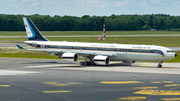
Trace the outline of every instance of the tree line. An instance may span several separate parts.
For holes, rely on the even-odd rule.
[[[172,16],[164,14],[157,14],[137,15],[116,15],[112,14],[111,16],[93,16],[85,15],[81,17],[69,16],[60,16],[56,15],[52,17],[48,15],[37,15],[39,14],[31,15],[12,15],[0,14],[0,31],[23,31],[25,30],[24,25],[22,18],[25,17],[29,17],[35,24],[39,29],[41,31],[96,31],[102,31],[103,27],[103,23],[105,20],[106,26],[106,30],[109,31],[127,31],[146,30],[153,29],[160,30],[164,30],[179,29],[180,27],[180,16]]]

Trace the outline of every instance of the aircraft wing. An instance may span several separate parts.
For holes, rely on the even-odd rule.
[[[84,51],[80,50],[75,50],[61,49],[26,49],[19,45],[15,45],[20,49],[21,49],[33,51],[42,51],[50,53],[76,53],[80,55],[95,55],[93,56],[97,55],[112,56],[116,56],[118,55],[114,53],[114,54],[106,52],[101,53],[103,52],[92,51],[88,51],[82,50]]]

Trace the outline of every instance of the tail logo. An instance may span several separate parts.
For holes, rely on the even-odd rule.
[[[27,35],[28,39],[31,40],[42,41],[46,41],[48,40],[44,38],[37,28],[34,24],[30,19],[31,18],[23,18],[24,23]]]

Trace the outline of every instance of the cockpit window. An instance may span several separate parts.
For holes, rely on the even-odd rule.
[[[172,53],[174,51],[168,50],[167,53]]]
[[[159,54],[161,55],[165,54],[160,50],[153,50],[154,52]]]

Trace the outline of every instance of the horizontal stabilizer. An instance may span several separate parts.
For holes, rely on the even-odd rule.
[[[19,45],[15,45],[20,49],[25,49]]]

